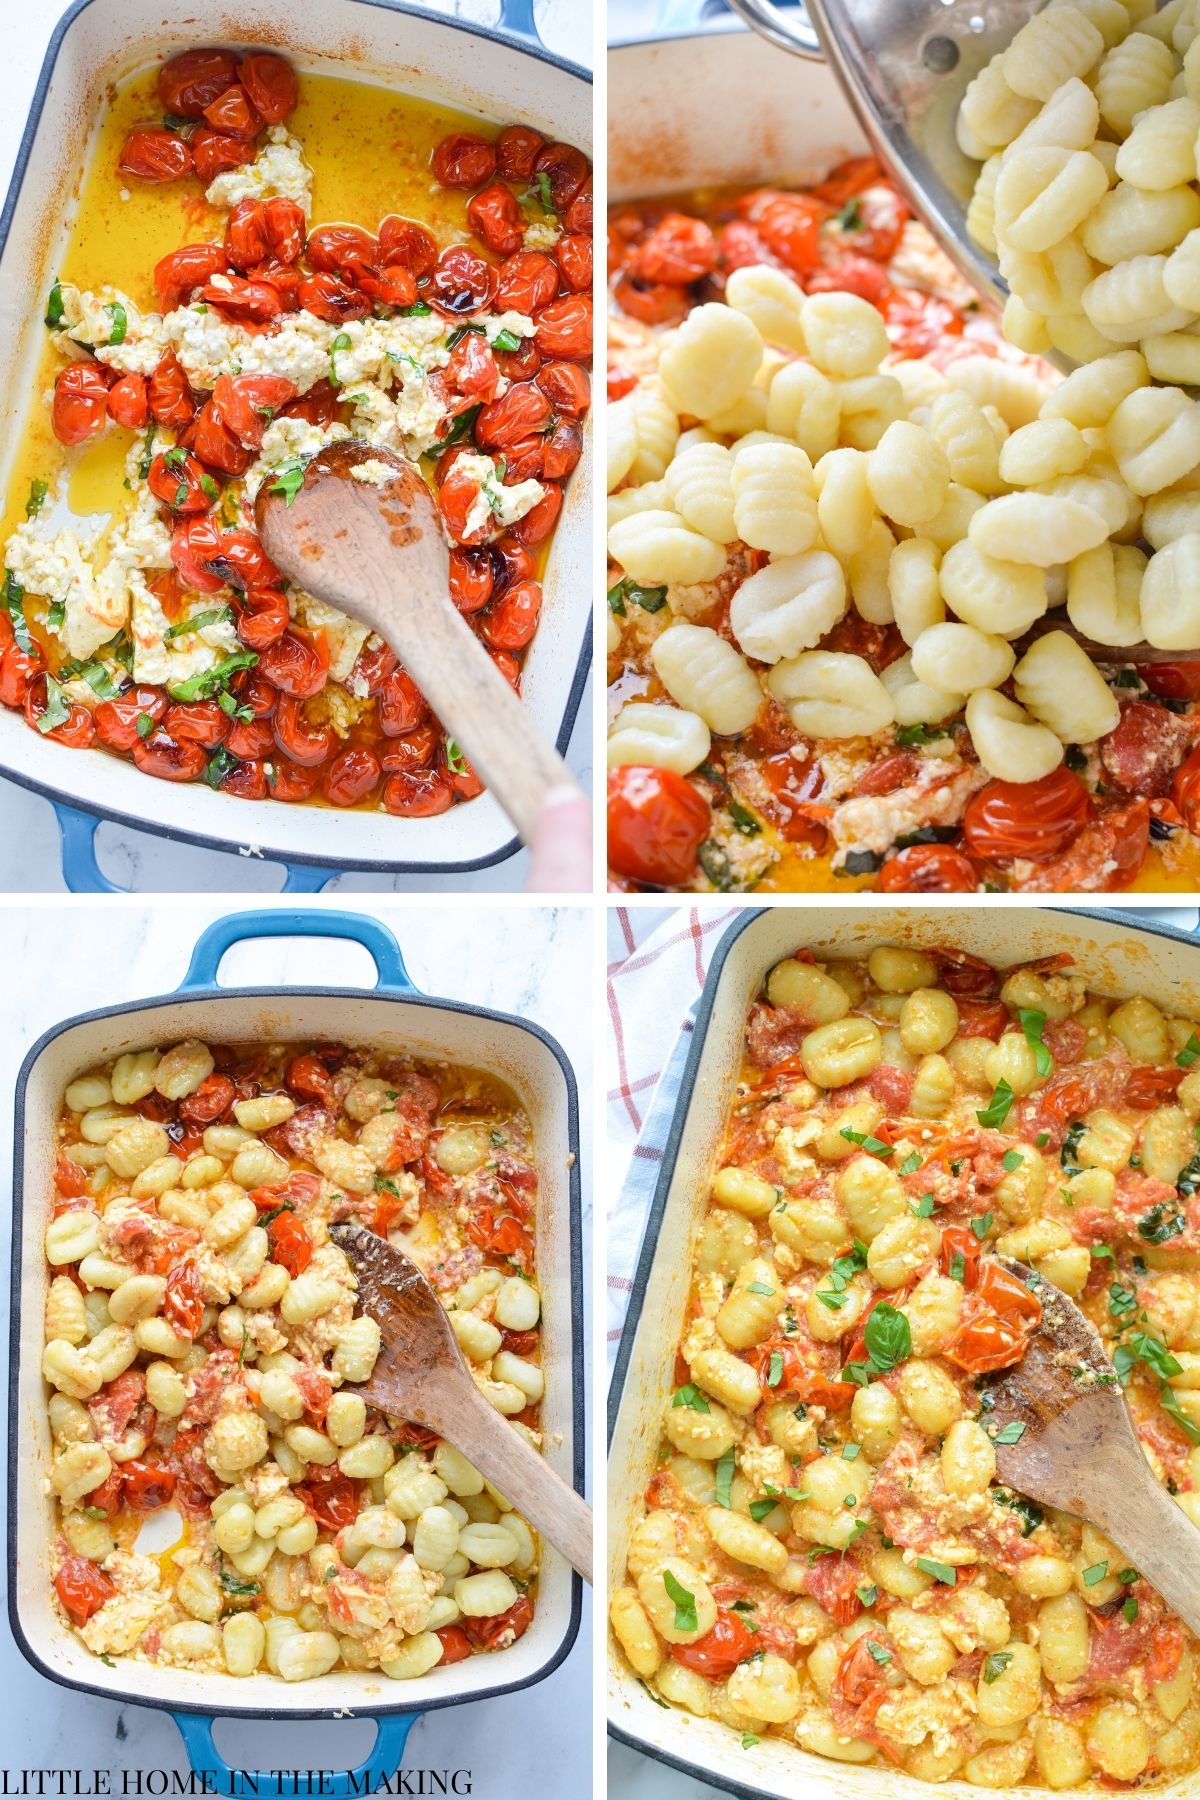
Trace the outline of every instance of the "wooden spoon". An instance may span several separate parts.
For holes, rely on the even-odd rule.
[[[1076,629],[1062,612],[1050,612],[1012,645],[1018,659],[1039,639],[1054,632],[1060,632],[1072,639],[1082,648],[1093,663],[1109,666],[1150,665],[1183,661],[1200,661],[1200,646],[1187,649],[1167,649],[1155,647],[1142,640],[1117,647],[1106,645],[1089,638]]]
[[[528,842],[551,789],[580,791],[557,751],[540,736],[523,705],[449,597],[449,553],[434,499],[414,465],[388,452],[350,441],[325,447],[307,466],[301,487],[290,501],[265,482],[255,501],[258,532],[273,563],[306,592],[358,618],[383,637]],[[374,480],[355,478],[354,469],[366,463]],[[379,466],[390,472],[380,483]]]
[[[388,1415],[422,1425],[444,1437],[467,1458],[590,1583],[592,1578],[592,1515],[589,1507],[494,1409],[475,1385],[444,1310],[420,1269],[384,1239],[358,1223],[344,1222],[329,1227],[331,1236],[347,1256],[357,1278],[360,1303],[382,1330],[382,1348],[370,1381],[353,1389],[371,1406]]]
[[[997,1259],[1036,1293],[1043,1307],[1042,1319],[1020,1363],[978,1384],[993,1404],[985,1419],[1001,1427],[1020,1423],[1024,1429],[1015,1443],[996,1442],[997,1473],[1004,1483],[1034,1500],[1084,1518],[1100,1528],[1195,1633],[1200,1630],[1200,1534],[1155,1477],[1143,1453],[1121,1387],[1096,1330],[1072,1301],[1021,1262]]]

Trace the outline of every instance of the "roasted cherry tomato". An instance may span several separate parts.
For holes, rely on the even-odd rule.
[[[540,132],[526,126],[514,125],[503,130],[494,145],[498,173],[507,180],[528,182],[533,175],[536,159],[546,141]]]
[[[174,1266],[167,1275],[165,1292],[161,1307],[164,1318],[178,1336],[193,1339],[200,1327],[204,1310],[203,1283],[197,1265],[190,1259]]]
[[[248,588],[241,599],[236,627],[239,638],[250,649],[260,651],[277,642],[284,634],[291,618],[286,595],[272,587],[256,587]]]
[[[298,698],[306,698],[320,691],[328,679],[329,663],[328,646],[322,633],[313,638],[294,627],[261,652],[259,667],[262,674],[283,693]]]
[[[501,597],[493,601],[481,623],[482,636],[495,648],[514,650],[524,648],[532,639],[537,629],[542,603],[542,590],[540,582],[530,580],[517,583],[507,589]]]
[[[267,1225],[267,1233],[270,1244],[271,1260],[283,1266],[294,1279],[310,1264],[314,1252],[310,1234],[304,1224],[296,1218],[294,1211],[285,1211],[278,1213]]]
[[[383,792],[383,804],[387,812],[406,817],[425,817],[437,815],[448,810],[454,799],[453,790],[442,772],[434,769],[414,769],[391,774],[386,781]]]
[[[250,163],[255,158],[255,145],[253,141],[232,136],[205,125],[195,131],[189,141],[196,173],[205,184],[210,183],[221,172]]]
[[[288,1065],[285,1073],[284,1084],[289,1091],[305,1100],[313,1100],[325,1105],[329,1101],[332,1077],[329,1069],[319,1056],[311,1052],[305,1052],[293,1058]]]
[[[545,541],[554,529],[562,506],[562,489],[556,482],[546,481],[544,494],[531,509],[511,526],[512,535],[525,546],[535,546]]]
[[[131,1509],[138,1512],[158,1511],[169,1503],[175,1491],[176,1475],[169,1470],[140,1459],[129,1459],[120,1466],[124,1500]]]
[[[388,737],[398,737],[414,729],[428,717],[428,705],[420,691],[405,670],[396,667],[385,679],[379,701],[379,722],[382,732]]]
[[[966,845],[972,854],[988,860],[1006,861],[1016,857],[1036,859],[1048,858],[1068,848],[1091,816],[1091,801],[1086,789],[1074,774],[1062,765],[1036,782],[1018,783],[993,780],[973,796],[966,809],[963,826]]]
[[[77,445],[102,431],[106,423],[109,383],[99,364],[81,361],[69,363],[59,374],[55,382],[51,418],[54,435],[63,445]]]
[[[163,729],[174,740],[202,745],[204,749],[215,749],[225,740],[230,727],[230,717],[214,700],[173,703],[163,720]]]
[[[148,473],[148,486],[157,499],[173,511],[182,514],[206,512],[220,496],[220,491],[200,460],[182,447],[177,446],[154,457]]]
[[[876,885],[880,891],[914,892],[954,892],[975,891],[979,886],[979,875],[971,862],[962,852],[945,845],[913,845],[886,859],[879,873]]]
[[[238,323],[261,324],[276,318],[283,309],[281,297],[277,289],[269,283],[249,280],[239,276],[223,274],[213,276],[200,291],[200,299],[230,320]]]
[[[276,705],[272,721],[272,726],[276,742],[292,762],[306,768],[316,768],[327,761],[337,740],[332,728],[326,725],[314,727],[307,723],[302,713],[300,701],[288,692],[282,692]]]
[[[285,754],[272,759],[276,777],[270,793],[273,799],[285,802],[302,802],[308,800],[314,793],[319,780],[319,770],[314,767],[306,767],[294,762]]]
[[[206,1078],[199,1086],[179,1102],[179,1112],[181,1117],[192,1122],[206,1125],[215,1123],[225,1117],[238,1097],[233,1081],[223,1074],[214,1073]]]
[[[265,51],[251,51],[242,57],[237,66],[237,77],[259,116],[269,125],[279,123],[294,110],[298,102],[298,84],[296,74],[290,63],[280,56]]]
[[[140,129],[131,133],[125,141],[118,166],[122,172],[152,183],[159,183],[174,180],[190,172],[193,166],[192,152],[187,141],[174,132],[163,129]]]
[[[773,253],[792,271],[803,274],[816,267],[820,259],[820,228],[826,213],[821,203],[801,194],[779,194],[765,203],[753,219],[754,228]]]
[[[1182,1068],[1135,1067],[1130,1072],[1126,1081],[1123,1099],[1126,1106],[1142,1111],[1152,1111],[1173,1101],[1185,1072]]]
[[[44,669],[44,659],[36,647],[30,652],[26,652],[14,643],[7,648],[0,659],[0,703],[11,709],[22,709],[30,685]]]
[[[538,251],[519,251],[507,258],[498,273],[494,302],[500,310],[516,310],[528,317],[554,301],[558,291],[558,271],[552,259]]]
[[[739,1615],[724,1608],[718,1608],[716,1622],[705,1635],[690,1643],[677,1643],[670,1646],[671,1655],[684,1666],[716,1681],[724,1681],[739,1664],[755,1653],[757,1647],[755,1634]]]
[[[156,423],[178,433],[191,424],[196,410],[196,404],[184,371],[174,351],[168,349],[159,361],[149,380],[148,391],[148,411]]]
[[[237,63],[233,54],[223,49],[203,48],[181,53],[164,63],[158,74],[158,95],[165,111],[177,117],[193,120],[201,118],[205,108],[237,80]]]
[[[237,376],[220,375],[214,387],[211,404],[220,420],[245,447],[257,449],[261,447],[263,435],[269,423],[287,402],[295,398],[297,390],[292,382],[285,377],[263,374],[250,374]]]
[[[262,127],[263,121],[243,87],[236,81],[204,109],[204,117],[211,128],[235,139],[248,140],[255,138]]]
[[[494,183],[477,192],[467,205],[467,218],[471,229],[494,254],[505,256],[515,253],[521,247],[525,232],[525,224],[518,201],[510,189],[501,183]]]
[[[981,1241],[969,1227],[951,1225],[942,1229],[939,1253],[939,1267],[943,1275],[960,1281],[966,1290],[974,1289],[977,1284],[982,1247]]]
[[[450,592],[458,611],[469,614],[476,612],[486,604],[493,592],[494,580],[492,561],[487,550],[456,547],[450,551]]]
[[[351,284],[356,283],[363,272],[373,271],[381,264],[380,247],[376,239],[360,227],[349,225],[322,226],[308,236],[305,255],[314,270],[332,274]]]
[[[303,280],[298,288],[298,297],[301,307],[327,322],[341,323],[365,318],[371,312],[371,301],[367,295],[341,281],[332,274],[320,273]]]
[[[359,1485],[334,1468],[327,1469],[309,1464],[306,1480],[293,1489],[321,1526],[334,1533],[353,1523],[359,1509]]]
[[[559,142],[547,143],[538,153],[534,162],[534,180],[544,175],[548,180],[553,207],[556,213],[563,214],[588,181],[591,173],[590,166],[585,155],[574,146]]]
[[[442,1646],[438,1667],[460,1662],[473,1653],[472,1644],[465,1631],[460,1626],[452,1625],[439,1628],[435,1633]]]
[[[380,224],[378,236],[380,259],[384,265],[398,264],[406,268],[419,279],[429,274],[435,266],[438,255],[437,241],[431,232],[419,222],[395,215],[388,215]]]
[[[590,296],[583,294],[571,294],[560,297],[541,309],[535,318],[535,345],[545,359],[586,360],[591,356],[593,348],[592,302]]]
[[[1190,754],[1177,771],[1172,787],[1171,796],[1188,830],[1194,832],[1200,832],[1200,748]]]
[[[379,781],[382,772],[379,757],[368,747],[351,745],[343,749],[329,764],[323,780],[322,789],[324,796],[333,806],[347,807],[357,805],[371,794]]]
[[[1194,700],[1200,698],[1200,659],[1182,659],[1177,661],[1164,661],[1137,666],[1137,673],[1149,691],[1166,698]]]
[[[552,419],[553,409],[550,401],[538,385],[530,382],[511,385],[502,397],[484,406],[476,418],[474,430],[475,441],[480,447],[489,449],[507,447],[530,434],[540,433]]]
[[[94,1562],[81,1556],[70,1556],[65,1559],[54,1580],[55,1591],[62,1607],[74,1624],[81,1627],[115,1592],[114,1584]]]
[[[591,399],[591,383],[589,374],[576,363],[556,361],[545,363],[535,376],[535,384],[546,396],[555,412],[570,418],[580,418],[588,411]]]
[[[435,179],[443,187],[457,187],[474,190],[490,181],[496,169],[496,152],[492,145],[474,133],[456,132],[443,139],[434,150],[431,165]]]
[[[451,317],[482,311],[489,305],[494,289],[495,273],[491,266],[465,245],[455,245],[441,252],[429,279],[428,298],[438,311]]]
[[[194,781],[202,775],[207,765],[207,759],[202,745],[188,741],[177,741],[161,729],[156,729],[148,738],[137,740],[131,747],[131,753],[137,765],[143,772],[161,779],[178,782]]]
[[[506,1647],[525,1633],[533,1619],[533,1602],[523,1594],[510,1608],[497,1615],[464,1618],[463,1629],[470,1640],[477,1648],[488,1651]]]
[[[686,286],[711,273],[717,265],[717,245],[712,230],[705,222],[680,213],[667,213],[636,246],[630,272],[643,283]]]
[[[117,425],[136,430],[143,428],[148,420],[148,403],[147,380],[144,375],[132,372],[119,377],[108,391],[107,402],[109,415]]]
[[[26,723],[39,731],[41,735],[70,748],[86,748],[94,742],[95,730],[91,713],[87,707],[78,702],[66,702],[66,716],[56,725],[50,727],[48,717],[48,676],[40,674],[32,676],[25,689],[23,707]],[[13,655],[10,650],[5,657]]]
[[[607,816],[610,865],[618,875],[646,884],[668,888],[685,886],[697,873],[697,851],[711,830],[711,807],[697,789],[673,771],[638,765],[628,765],[609,771]]]

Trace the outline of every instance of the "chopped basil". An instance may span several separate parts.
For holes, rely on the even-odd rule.
[[[659,612],[667,603],[667,589],[665,585],[652,587],[640,583],[627,576],[609,593],[609,603],[614,611],[625,610],[613,605],[613,594],[619,595],[622,600],[631,602],[639,606],[642,610],[652,614]]]
[[[1049,1132],[1042,1131],[1038,1133],[1035,1139],[1035,1143],[1038,1148],[1045,1148],[1049,1141]]]
[[[1175,1055],[1175,1063],[1182,1068],[1190,1067],[1200,1056],[1200,1044],[1195,1033],[1191,1033],[1184,1047]]]
[[[866,1267],[866,1246],[856,1238],[852,1251],[835,1258],[830,1268],[827,1287],[816,1287],[817,1300],[831,1310],[840,1310],[846,1303],[846,1289],[855,1273]]]
[[[1085,1587],[1092,1587],[1104,1580],[1108,1573],[1109,1566],[1107,1560],[1086,1567],[1082,1573],[1082,1580]]]
[[[849,1127],[842,1127],[839,1134],[847,1141],[858,1145],[868,1154],[884,1159],[894,1154],[894,1147],[869,1133],[860,1133]]]
[[[1010,1446],[1019,1442],[1027,1428],[1025,1423],[1020,1421],[1012,1421],[1002,1427],[1000,1431],[996,1433],[993,1441],[998,1445],[1005,1446]]]
[[[1002,1166],[1008,1172],[1013,1172],[1020,1166],[1024,1160],[1020,1152],[1013,1150],[1008,1150],[1002,1158]]]
[[[971,1219],[970,1228],[972,1232],[981,1243],[985,1240],[992,1226],[994,1214],[989,1209],[985,1214]]]
[[[955,1250],[952,1254],[948,1271],[949,1278],[965,1285],[965,1260],[962,1250]]]
[[[875,852],[854,850],[847,853],[839,871],[854,877],[862,876],[877,872],[883,865],[883,856]]]
[[[1159,1395],[1159,1404],[1189,1440],[1192,1444],[1200,1444],[1200,1428],[1183,1410],[1173,1389],[1167,1384],[1162,1384]]]
[[[998,1503],[1016,1512],[1022,1521],[1022,1538],[1028,1538],[1034,1530],[1044,1522],[1044,1513],[1038,1505],[1024,1496],[997,1487],[994,1494]]]
[[[419,301],[398,309],[397,316],[404,317],[410,317],[429,316],[433,310],[427,302]]]
[[[939,725],[916,724],[897,728],[893,739],[898,747],[918,747],[952,735],[950,727]]]
[[[1138,1301],[1136,1290],[1124,1287],[1119,1281],[1115,1280],[1110,1284],[1108,1298],[1108,1311],[1112,1317],[1125,1323],[1129,1323],[1129,1316],[1137,1310]]]
[[[744,1750],[749,1749],[755,1746],[760,1742],[760,1738],[756,1735],[750,1732],[743,1732],[741,1739],[741,1746]]]
[[[735,1465],[734,1452],[730,1446],[715,1464],[715,1498],[717,1504],[727,1509],[731,1507],[731,1483]]]
[[[607,591],[607,603],[614,616],[623,617],[627,616],[624,603],[623,588],[623,583],[618,583]]]
[[[762,826],[751,812],[735,800],[729,800],[726,809],[730,819],[737,831],[746,836],[754,836],[760,834]]]
[[[1161,1244],[1183,1233],[1186,1227],[1186,1222],[1181,1212],[1169,1209],[1171,1202],[1159,1202],[1137,1221],[1137,1229],[1140,1236],[1150,1243]]]
[[[150,423],[138,468],[138,475],[141,480],[147,479],[153,458],[153,446],[155,439],[157,427],[155,423]]]
[[[867,1386],[871,1376],[888,1372],[911,1354],[912,1346],[909,1322],[905,1315],[887,1302],[880,1302],[872,1309],[864,1328],[864,1340],[868,1355],[867,1363],[848,1363],[842,1373],[842,1379],[860,1386]]]
[[[663,1578],[664,1586],[668,1596],[675,1604],[674,1629],[679,1632],[695,1632],[698,1627],[697,1612],[695,1596],[681,1584],[669,1569],[664,1572]]]
[[[930,1191],[921,1196],[913,1211],[916,1217],[927,1218],[931,1216],[934,1209],[934,1196]]]
[[[456,416],[448,433],[444,438],[438,440],[438,450],[442,449],[468,437],[482,408],[482,402],[467,409]]]
[[[991,1684],[996,1680],[1012,1662],[1014,1652],[996,1651],[988,1654],[985,1659],[982,1671],[984,1683]]]
[[[1008,1116],[1015,1098],[1014,1092],[1007,1080],[1001,1079],[995,1089],[988,1107],[977,1111],[976,1116],[980,1125],[985,1128],[998,1129],[1002,1128]]]
[[[53,676],[46,675],[46,707],[35,722],[40,733],[46,734],[64,724],[70,716],[70,708],[61,685]]]
[[[25,507],[25,515],[27,519],[32,519],[39,513],[49,490],[48,482],[38,479],[31,481],[30,492]]]
[[[351,348],[352,341],[347,333],[343,332],[338,334],[331,340],[329,356],[329,381],[332,386],[337,387],[343,385],[337,373],[335,359],[337,351]]]
[[[202,779],[214,790],[218,788],[222,780],[233,770],[239,766],[238,759],[231,754],[225,746],[220,746],[209,759]]]
[[[467,766],[464,754],[454,737],[447,737],[445,741],[445,758],[447,767],[452,774],[462,774]]]
[[[545,213],[554,213],[554,207],[552,190],[549,177],[545,170],[535,172],[533,179],[533,186],[521,195],[521,200],[539,205]]]
[[[773,1287],[768,1286],[761,1282],[755,1281],[748,1284],[744,1291],[757,1295],[770,1297],[774,1295],[776,1291]]]
[[[136,730],[139,737],[144,741],[152,735],[155,729],[155,722],[152,716],[148,714],[140,714],[136,721]]]
[[[59,630],[64,622],[66,609],[65,602],[60,600],[50,603],[46,615],[46,624],[48,629],[55,632]]]
[[[1136,1620],[1139,1610],[1139,1603],[1136,1597],[1130,1595],[1124,1600],[1121,1611],[1126,1623],[1131,1624]]]
[[[689,1383],[679,1388],[672,1400],[672,1408],[683,1407],[701,1414],[707,1414],[711,1411],[709,1401],[695,1385]]]
[[[1036,1009],[1018,1009],[1018,1018],[1027,1043],[1034,1049],[1036,1067],[1039,1077],[1045,1078],[1052,1073],[1054,1065],[1051,1053],[1043,1041],[1043,1035],[1046,1019],[1044,1011]]]
[[[922,1165],[919,1155],[915,1151],[909,1153],[899,1167],[898,1173],[903,1177],[918,1171]]]
[[[776,1507],[778,1503],[773,1499],[761,1499],[750,1502],[749,1511],[750,1515],[756,1522],[760,1522],[768,1516]]]
[[[957,1574],[955,1568],[945,1563],[932,1558],[917,1556],[915,1565],[923,1572],[932,1576],[935,1580],[950,1586],[955,1586],[957,1582]]]
[[[265,1229],[268,1225],[285,1212],[290,1212],[294,1213],[295,1209],[294,1203],[290,1200],[281,1203],[264,1215],[259,1217],[256,1222],[258,1226]]]
[[[783,1369],[783,1361],[781,1353],[773,1350],[770,1355],[766,1380],[769,1387],[777,1387],[782,1379]]]
[[[0,589],[0,600],[9,614],[17,646],[28,654],[32,653],[34,646],[29,633],[24,611],[24,590],[9,570],[5,569],[3,583]]]
[[[858,1587],[855,1591],[856,1595],[863,1607],[868,1609],[874,1605],[878,1597],[878,1587],[873,1583]]]
[[[257,664],[259,659],[257,653],[242,649],[220,660],[210,668],[180,682],[169,685],[168,692],[177,701],[190,702],[210,697],[219,689],[227,685],[229,678],[240,670],[253,667]]]
[[[892,1660],[890,1652],[876,1641],[868,1637],[866,1641],[868,1649],[873,1659],[881,1665],[888,1663]]]
[[[502,328],[491,340],[491,347],[504,353],[515,353],[520,351],[522,347],[522,341],[517,335],[506,328]]]
[[[276,478],[270,485],[268,492],[283,494],[286,505],[290,506],[294,500],[303,483],[307,465],[304,461],[299,460],[283,464],[276,472]]]
[[[102,663],[95,660],[84,661],[75,659],[63,664],[60,670],[60,678],[65,681],[82,677],[100,700],[109,700],[118,696],[120,689]]]
[[[1087,1128],[1084,1120],[1072,1120],[1067,1130],[1060,1153],[1060,1163],[1067,1175],[1072,1176],[1082,1173],[1082,1165],[1075,1160],[1077,1150]]]
[[[207,498],[213,501],[217,500],[220,495],[219,486],[211,475],[205,473],[201,475],[200,482],[201,489]]]
[[[739,882],[727,854],[715,839],[709,839],[700,845],[697,856],[701,869],[715,890],[723,892],[739,891]]]
[[[794,1486],[785,1486],[781,1488],[768,1480],[764,1480],[762,1485],[766,1494],[776,1501],[781,1498],[785,1498],[794,1503],[802,1503],[811,1500],[812,1496],[803,1490]]]
[[[45,317],[45,323],[48,327],[55,328],[60,326],[64,316],[64,304],[62,295],[61,280],[56,278],[49,295]]]
[[[128,327],[127,315],[123,306],[117,302],[105,303],[104,310],[109,316],[112,322],[112,326],[108,342],[109,346],[114,347],[119,345],[125,341]]]
[[[163,634],[164,641],[170,641],[179,637],[195,633],[208,626],[232,619],[233,615],[231,607],[226,605],[219,607],[205,610],[170,625]]]
[[[843,1446],[841,1453],[843,1460],[852,1461],[856,1459],[859,1455],[861,1450],[861,1445],[854,1443],[848,1443]]]

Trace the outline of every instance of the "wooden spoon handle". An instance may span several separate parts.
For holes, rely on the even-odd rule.
[[[1114,1460],[1103,1481],[1096,1482],[1088,1512],[1093,1521],[1120,1546],[1126,1556],[1194,1632],[1200,1632],[1200,1533],[1152,1474],[1138,1450],[1135,1456]]]
[[[551,788],[570,788],[581,793],[560,755],[538,732],[529,714],[465,620],[448,599],[445,606],[423,608],[417,630],[405,630],[402,642],[393,627],[392,640],[400,659],[437,714],[447,723],[488,788],[494,792],[527,844]]]
[[[397,1397],[384,1385],[377,1388],[374,1380],[356,1390],[369,1402],[392,1414],[398,1411],[444,1436],[513,1504],[590,1585],[592,1581],[593,1523],[590,1507],[507,1422],[478,1391],[469,1377],[446,1371],[437,1383],[435,1398]]]
[[[1012,646],[1019,658],[1038,640],[1054,632],[1060,632],[1077,642],[1092,661],[1098,664],[1122,666],[1131,664],[1151,665],[1169,662],[1200,660],[1200,646],[1192,650],[1161,649],[1140,640],[1123,646],[1113,647],[1088,638],[1074,627],[1061,611],[1049,612]]]

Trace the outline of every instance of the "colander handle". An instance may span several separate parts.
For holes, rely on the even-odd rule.
[[[534,0],[501,0],[499,23],[501,29],[513,36],[526,38],[540,45],[542,41],[535,17]]]
[[[772,0],[727,0],[727,4],[749,26],[774,46],[807,58],[820,58],[822,54],[821,42],[804,8],[799,6],[786,12]]]
[[[61,865],[66,888],[72,893],[126,893],[132,891],[109,880],[100,869],[94,844],[95,834],[103,819],[56,802],[54,806],[61,838]],[[288,873],[281,892],[320,892],[339,871],[311,865],[283,864]]]
[[[415,994],[419,992],[408,974],[399,945],[391,931],[380,922],[364,915],[320,909],[274,909],[266,911],[235,913],[214,922],[201,933],[179,991],[215,987],[218,970],[226,951],[239,941],[271,937],[330,937],[358,942],[368,951],[375,963],[379,978],[376,990],[396,994]]]
[[[233,1769],[222,1757],[215,1744],[213,1732],[216,1716],[175,1713],[173,1717],[181,1735],[191,1770],[204,1779],[204,1793],[220,1795],[255,1794],[263,1800],[297,1791],[291,1784],[291,1769],[251,1774]],[[402,1760],[408,1736],[420,1713],[405,1713],[374,1718],[378,1736],[367,1759],[357,1767],[342,1773],[321,1771],[321,1795],[338,1800],[358,1800],[396,1772]]]

